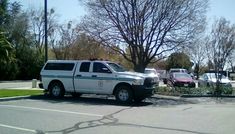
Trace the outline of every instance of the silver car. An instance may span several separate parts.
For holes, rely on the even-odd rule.
[[[198,85],[201,86],[206,86],[210,87],[211,86],[215,86],[217,80],[216,78],[216,74],[214,73],[204,73],[203,75],[199,77],[198,81]],[[219,74],[218,77],[221,77],[220,84],[221,84],[225,86],[231,87],[232,86],[230,80],[228,78],[221,74]]]

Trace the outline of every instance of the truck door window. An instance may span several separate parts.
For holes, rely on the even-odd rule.
[[[93,72],[100,73],[111,73],[111,72],[105,65],[101,63],[95,62],[93,66]]]
[[[81,62],[80,71],[81,72],[89,72],[90,64],[90,62],[83,62],[82,64]]]

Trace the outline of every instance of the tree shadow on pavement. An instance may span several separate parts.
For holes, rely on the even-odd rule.
[[[184,133],[202,134],[210,134],[208,133],[202,132],[189,130],[183,129],[166,127],[162,127],[147,125],[130,123],[120,122],[118,118],[117,118],[114,116],[124,111],[132,109],[132,107],[127,107],[129,108],[123,108],[117,111],[107,115],[105,115],[99,119],[84,121],[79,122],[70,127],[59,130],[51,131],[45,131],[47,132],[40,131],[39,130],[40,134],[47,133],[58,133],[67,134],[75,132],[79,133],[77,132],[80,130],[89,129],[93,128],[102,127],[109,126],[107,127],[114,126],[119,126],[137,128],[145,128],[150,129],[163,130],[167,131],[171,133],[177,132]]]

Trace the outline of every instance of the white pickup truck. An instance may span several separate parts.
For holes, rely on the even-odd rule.
[[[156,81],[150,76],[142,73],[130,72],[125,71],[121,66],[115,63],[109,61],[93,60],[79,60],[75,61],[71,60],[49,60],[44,66],[40,72],[42,84],[41,82],[38,87],[45,89],[45,92],[47,92],[52,96],[58,98],[63,97],[65,93],[69,93],[75,96],[79,96],[82,94],[97,94],[114,95],[118,101],[122,102],[141,101],[147,97],[151,96],[154,92]]]

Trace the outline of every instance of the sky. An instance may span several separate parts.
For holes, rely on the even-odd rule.
[[[228,20],[233,24],[235,24],[235,0],[210,0],[209,3],[210,4],[209,7],[207,14],[207,20],[209,24],[213,22],[215,19],[216,18],[223,17],[227,20]]]
[[[82,16],[86,14],[86,11],[84,7],[81,2],[78,1],[80,0],[47,0],[47,4],[48,10],[51,8],[55,9],[55,12],[58,16],[59,21],[63,23],[63,22],[67,22],[71,20],[74,21],[78,21],[80,20]],[[26,10],[32,8],[38,9],[40,8],[44,9],[44,0],[8,0],[11,2],[17,1],[18,3],[19,1],[22,6],[23,10]]]
[[[84,6],[78,1],[80,0],[47,0],[48,5],[48,9],[53,8],[54,8],[58,16],[59,21],[63,23],[63,22],[74,21],[79,21],[83,15],[85,15],[87,11],[86,11]],[[224,17],[232,23],[235,24],[235,0],[210,0],[209,3],[210,3],[207,14],[207,20],[209,25],[211,25],[213,21],[217,18],[222,17]],[[10,2],[17,1],[21,3],[23,7],[23,9],[34,8],[43,8],[44,6],[44,0],[10,0]]]

